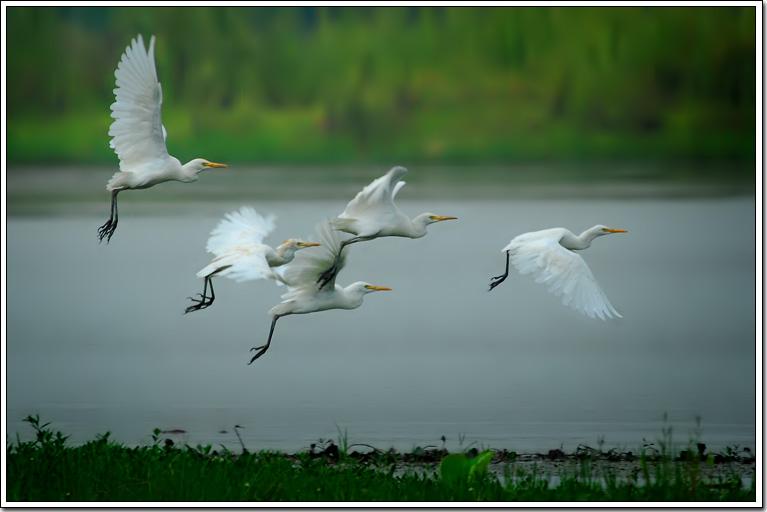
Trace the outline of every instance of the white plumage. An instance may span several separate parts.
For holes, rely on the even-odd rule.
[[[267,251],[273,250],[262,242],[275,228],[275,218],[272,214],[265,217],[259,214],[255,209],[243,206],[240,210],[228,213],[212,231],[207,243],[207,251],[214,255],[214,259],[205,267],[197,273],[197,277],[203,278],[216,273],[233,279],[239,282],[264,278],[272,276],[271,269],[266,259]]]
[[[154,55],[155,37],[151,37],[148,51],[144,46],[143,38],[139,34],[126,49],[115,72],[116,86],[114,93],[117,100],[110,106],[114,120],[108,132],[111,137],[110,147],[114,149],[119,158],[121,171],[135,172],[143,163],[166,159],[168,155],[163,134],[164,130],[161,120],[162,90],[157,77]]]
[[[116,87],[114,91],[116,100],[110,107],[114,120],[109,128],[110,146],[118,156],[120,171],[114,174],[108,182],[106,188],[112,195],[110,218],[98,230],[99,240],[110,240],[118,224],[117,196],[120,191],[131,189],[143,189],[167,181],[192,182],[198,180],[198,174],[205,169],[226,167],[226,165],[198,158],[182,165],[178,159],[168,154],[166,146],[167,132],[161,121],[162,89],[158,80],[154,55],[155,37],[151,37],[148,51],[145,47],[142,36],[138,35],[125,50],[115,72]]]
[[[288,239],[274,249],[262,241],[275,229],[275,218],[272,214],[264,217],[251,207],[243,207],[236,211],[229,212],[212,231],[207,243],[207,251],[215,256],[212,261],[197,273],[197,277],[204,279],[204,289],[199,299],[191,298],[193,304],[186,308],[186,313],[209,307],[215,300],[212,281],[213,276],[223,276],[240,282],[268,278],[277,279],[279,283],[283,279],[273,270],[292,261],[297,251],[304,248],[318,246],[316,242],[306,242],[296,239]]]
[[[391,288],[372,285],[365,282],[357,282],[345,287],[336,284],[336,277],[346,262],[346,257],[342,254],[343,246],[337,232],[333,230],[330,222],[326,221],[318,226],[317,231],[321,241],[321,248],[315,251],[300,253],[295,259],[282,273],[283,282],[288,286],[288,291],[282,295],[282,302],[269,310],[272,320],[267,344],[250,349],[257,351],[250,361],[251,363],[263,355],[269,348],[277,320],[284,316],[296,314],[305,314],[332,309],[356,309],[362,304],[364,295],[377,291],[387,291]],[[328,269],[333,269],[325,283],[318,283],[318,278],[327,273]]]
[[[419,215],[412,220],[399,209],[394,201],[397,194],[406,183],[400,180],[408,171],[403,167],[394,167],[386,174],[374,180],[360,191],[347,205],[345,209],[333,222],[333,226],[337,229],[357,236],[344,244],[386,236],[395,236],[413,238],[419,238],[425,235],[427,225],[436,222],[455,219],[455,217],[443,216],[425,213]]]
[[[411,219],[398,208],[394,201],[397,194],[404,186],[405,182],[400,180],[407,172],[406,168],[397,166],[382,176],[374,180],[360,191],[347,205],[344,211],[336,218],[331,221],[333,228],[357,236],[341,241],[341,248],[354,243],[390,236],[412,238],[419,238],[426,235],[428,225],[437,222],[456,219],[456,217],[423,213]],[[319,277],[320,284],[324,284],[335,270],[332,266]]]
[[[491,290],[505,280],[508,274],[508,258],[520,274],[532,274],[537,282],[546,285],[549,291],[555,295],[560,296],[564,304],[592,318],[604,319],[621,316],[612,305],[600,287],[584,259],[573,251],[587,249],[596,237],[613,233],[622,233],[626,230],[608,228],[598,224],[577,236],[565,228],[555,228],[522,234],[514,238],[502,251],[507,253],[507,261],[506,274],[493,278]]]

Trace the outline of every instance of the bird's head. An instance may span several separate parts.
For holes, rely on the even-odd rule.
[[[221,163],[212,162],[208,160],[200,158],[197,158],[190,161],[186,164],[184,166],[187,170],[194,174],[198,174],[203,171],[213,169],[220,168],[224,168],[229,167],[225,164]]]
[[[351,290],[359,293],[363,295],[374,292],[385,291],[391,291],[392,289],[387,287],[374,285],[365,282],[356,282],[350,285]]]
[[[427,225],[438,222],[450,220],[456,220],[458,217],[451,216],[439,215],[428,212],[419,215],[415,220],[416,222],[420,221],[423,225]]]
[[[612,234],[621,233],[625,233],[628,231],[624,229],[616,229],[605,226],[600,224],[593,227],[591,229],[595,236],[602,236]]]
[[[284,252],[285,251],[294,252],[298,250],[310,247],[316,247],[321,245],[320,243],[303,241],[304,240],[295,239],[291,238],[286,240],[281,243],[278,249]]]

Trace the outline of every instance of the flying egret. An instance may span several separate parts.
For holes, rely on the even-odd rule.
[[[278,278],[272,269],[286,264],[292,261],[297,250],[305,248],[319,246],[319,243],[290,239],[286,240],[274,249],[262,242],[274,229],[274,216],[263,217],[254,208],[243,207],[239,210],[228,213],[212,231],[207,243],[207,251],[215,256],[212,261],[197,273],[197,277],[204,279],[204,289],[199,299],[191,298],[193,304],[186,308],[185,313],[207,308],[214,302],[215,298],[212,281],[213,276],[219,275],[233,279],[239,282],[269,278]],[[206,295],[210,287],[210,296]]]
[[[382,237],[403,237],[416,239],[426,235],[428,225],[437,222],[458,219],[453,216],[437,215],[429,212],[423,213],[411,219],[398,208],[394,201],[397,194],[406,183],[400,180],[407,172],[406,168],[399,166],[392,168],[389,172],[373,181],[360,191],[347,205],[344,211],[331,222],[335,229],[355,236],[341,242],[341,248],[354,243]],[[320,277],[319,282],[325,283],[336,270],[332,266]]]
[[[115,95],[116,101],[110,106],[114,120],[109,129],[110,145],[118,155],[120,171],[114,174],[105,188],[111,193],[111,211],[109,220],[98,228],[99,242],[105,238],[109,241],[117,228],[118,220],[117,196],[122,190],[147,188],[166,181],[192,182],[197,180],[200,172],[208,169],[228,167],[224,164],[196,158],[183,165],[178,159],[169,155],[166,146],[167,133],[161,121],[162,88],[157,78],[154,54],[155,36],[151,37],[148,52],[145,47],[140,33],[125,50],[115,72],[116,84]]]
[[[547,284],[550,292],[562,297],[563,303],[592,318],[598,317],[603,320],[614,316],[621,317],[599,286],[588,266],[581,256],[572,251],[588,249],[594,239],[604,235],[628,232],[622,229],[614,229],[601,225],[596,225],[586,230],[577,236],[565,228],[555,228],[521,234],[513,239],[502,251],[506,253],[506,266],[504,274],[491,278],[490,291],[500,284],[507,278],[509,271],[509,259],[520,274],[534,274],[536,282]]]
[[[329,221],[325,221],[317,228],[321,241],[321,248],[315,251],[309,251],[299,254],[290,265],[286,266],[282,274],[282,280],[288,287],[288,292],[282,295],[282,302],[270,309],[269,314],[273,317],[266,345],[251,348],[257,353],[250,360],[249,365],[263,355],[269,348],[277,321],[284,316],[296,314],[304,314],[333,309],[356,309],[362,304],[364,295],[372,292],[392,290],[387,287],[372,285],[365,282],[357,282],[345,287],[335,284],[336,276],[344,266],[346,258],[342,253],[343,246],[337,233],[332,229]],[[317,284],[317,278],[331,266],[336,270],[327,282],[322,285]]]

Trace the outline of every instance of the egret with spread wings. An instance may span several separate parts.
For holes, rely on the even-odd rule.
[[[614,316],[621,317],[600,287],[583,258],[575,252],[589,248],[593,240],[604,235],[627,232],[622,229],[614,229],[601,225],[596,225],[577,236],[565,228],[555,228],[521,234],[513,239],[502,251],[506,253],[506,264],[505,273],[491,279],[490,290],[501,284],[509,275],[509,260],[520,274],[534,274],[536,282],[546,284],[550,292],[562,297],[562,303],[592,318],[598,317],[603,320]]]
[[[204,289],[199,299],[190,297],[193,303],[185,309],[185,314],[209,307],[215,300],[212,278],[220,275],[241,282],[268,278],[279,279],[273,270],[292,261],[296,252],[301,249],[319,246],[317,242],[308,242],[292,238],[284,241],[274,249],[262,241],[275,229],[274,216],[263,217],[255,209],[243,206],[240,210],[228,213],[213,230],[207,244],[207,251],[215,256],[212,261],[197,273],[197,277],[204,279]]]
[[[428,212],[420,214],[411,219],[397,207],[394,201],[397,194],[406,183],[400,179],[408,172],[406,168],[398,166],[393,168],[386,174],[374,180],[355,196],[347,205],[345,209],[332,223],[336,229],[356,236],[342,241],[341,248],[354,243],[384,237],[403,237],[416,239],[426,235],[428,225],[437,222],[457,219],[453,216],[436,215]],[[331,267],[328,272],[320,276],[320,284],[324,283],[335,269]]]
[[[148,51],[145,47],[142,36],[138,35],[125,50],[115,72],[116,84],[115,94],[116,100],[111,106],[113,121],[109,129],[110,145],[118,155],[120,169],[109,181],[106,188],[111,194],[111,211],[109,220],[98,228],[99,242],[106,238],[108,243],[117,228],[118,220],[117,195],[124,190],[148,188],[166,181],[192,182],[197,180],[200,172],[209,169],[226,167],[226,165],[199,158],[194,159],[182,165],[178,159],[168,154],[166,146],[166,131],[161,121],[162,89],[157,77],[154,54],[155,36],[151,37]]]
[[[284,269],[280,278],[288,287],[288,291],[282,297],[283,301],[269,310],[272,319],[267,344],[250,349],[256,352],[249,362],[251,364],[269,349],[277,321],[280,317],[297,314],[304,314],[333,309],[357,309],[363,302],[363,297],[368,293],[380,291],[391,291],[387,287],[372,285],[365,282],[356,282],[344,287],[336,284],[336,277],[345,264],[347,258],[342,253],[343,246],[338,235],[327,220],[317,228],[321,241],[321,249],[304,252],[296,256],[295,260]],[[336,269],[324,285],[318,284],[318,277],[331,267]]]

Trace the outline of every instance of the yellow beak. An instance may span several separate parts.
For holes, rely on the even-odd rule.
[[[365,288],[369,290],[376,291],[392,291],[392,289],[387,287],[378,286],[372,285],[365,285]]]
[[[455,220],[458,218],[453,216],[432,215],[431,217],[430,215],[430,219],[436,222],[450,220]]]
[[[612,233],[627,233],[627,230],[621,229],[607,229],[607,232]]]
[[[297,245],[302,248],[312,247],[316,247],[321,245],[320,243],[310,242],[298,242]]]
[[[226,164],[213,162],[205,162],[202,164],[206,167],[215,168],[224,168],[228,167]]]

